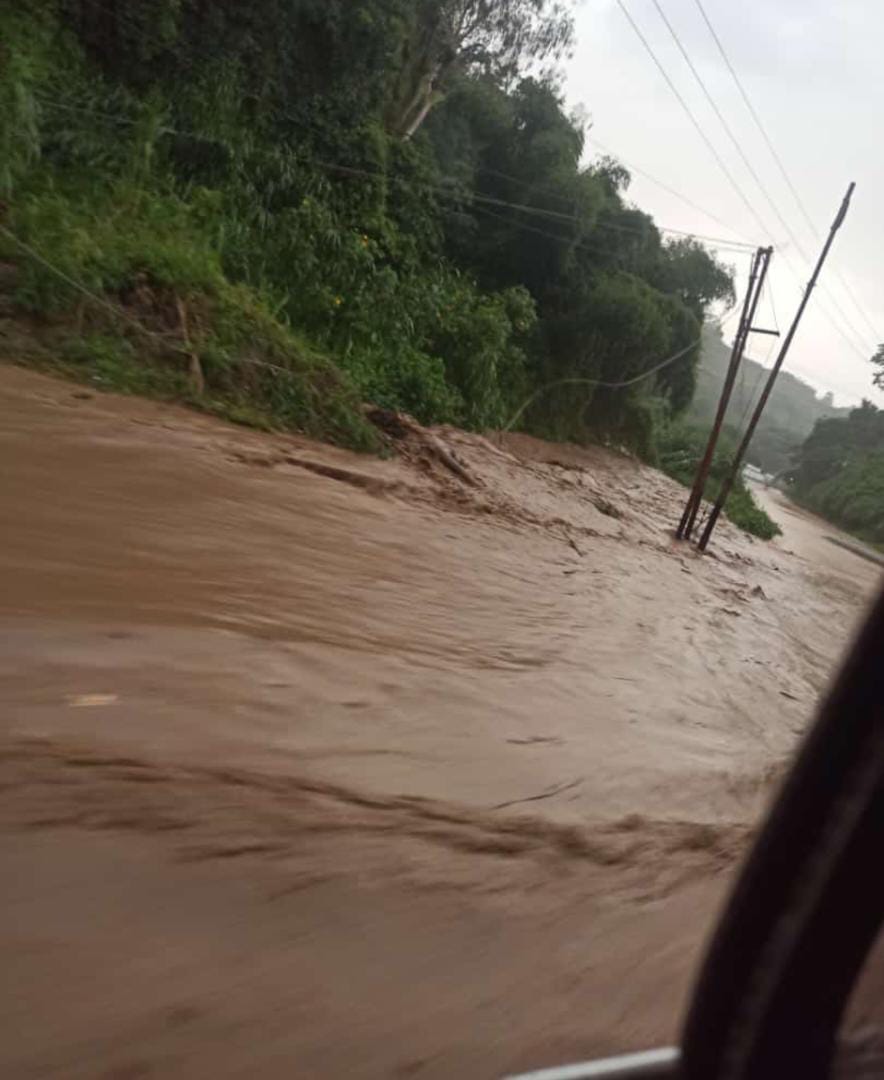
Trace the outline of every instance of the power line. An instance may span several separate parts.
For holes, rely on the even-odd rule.
[[[774,290],[771,282],[768,291],[768,296],[775,329],[779,332],[779,325],[776,308]]]
[[[471,192],[465,196],[465,200],[496,207],[515,210],[538,217],[543,217],[573,225],[582,224],[579,218],[559,212]],[[663,233],[700,240],[721,247],[745,250],[750,246],[727,239],[689,232],[659,225],[651,219],[649,223],[651,228]],[[323,168],[371,179],[380,177],[387,178],[386,174],[354,167],[344,166],[313,159],[313,162]],[[594,221],[589,230],[601,229],[644,237],[648,236],[646,231],[611,222]],[[441,185],[413,184],[400,178],[390,177],[393,182],[413,187],[418,186],[437,191],[449,197],[454,197],[451,190]]]
[[[714,158],[719,167],[738,196],[755,219],[764,235],[768,235],[768,229],[750,202],[683,97],[645,36],[625,5],[624,0],[617,0],[618,5],[671,91]]]
[[[755,244],[749,243],[744,245],[737,242],[724,240],[676,229],[667,228],[654,223],[654,227],[661,232],[679,236],[690,237],[721,246],[726,244],[737,247],[743,247],[754,250]],[[112,8],[98,0],[98,6],[115,19],[119,19],[125,23],[136,33],[140,35],[144,34],[145,28],[131,19],[128,15],[120,11],[116,7]],[[182,132],[166,127],[164,129],[167,133],[198,139],[206,139],[206,141],[214,141],[223,144],[223,140],[214,139],[191,132]],[[603,223],[599,222],[596,227],[615,229],[623,231],[632,231],[640,235],[640,230],[630,230],[625,226],[618,226],[611,223]],[[156,45],[165,47],[167,43],[158,36],[154,34],[152,39]],[[60,102],[51,102],[57,107],[76,110],[76,107]],[[541,208],[519,207],[529,212],[540,214]],[[521,183],[513,177],[509,177],[499,171],[496,175]],[[574,221],[575,219],[567,214],[558,216]],[[514,206],[518,204],[509,204],[499,201],[499,205]],[[103,114],[109,119],[118,119],[107,114]],[[127,123],[135,123],[125,118],[121,118]],[[548,216],[554,216],[556,212],[550,211]],[[725,228],[733,228],[725,224]],[[489,205],[495,204],[489,200]],[[488,169],[484,171],[497,171]],[[629,16],[624,7],[624,12]]]
[[[808,263],[808,257],[784,216],[768,191],[721,111],[676,31],[668,19],[662,6],[660,0],[651,0],[725,132],[734,146],[739,156],[803,262]],[[843,321],[858,342],[864,345],[861,335],[841,307],[837,300],[826,287],[821,286]]]
[[[542,184],[520,179],[489,166],[475,166],[475,171],[509,181],[524,189],[528,193],[533,192],[544,194],[563,204],[571,204],[573,200],[559,192],[555,192]]]
[[[623,0],[616,0],[631,26],[674,95],[688,116],[699,135],[732,186],[758,223],[764,233],[768,232],[767,227],[734,178],[711,141],[680,93],[657,55],[626,7]],[[820,306],[828,320],[849,346],[863,358],[867,359],[863,352],[836,321],[826,307],[819,301]],[[854,334],[857,333],[833,297],[832,302],[845,322]],[[797,274],[786,259],[787,264],[801,287],[801,276]],[[861,341],[861,336],[857,334],[857,338]]]
[[[587,136],[587,140],[608,156],[623,163],[630,171],[643,177],[671,195],[679,199],[692,209],[703,214],[726,229],[731,229],[741,235],[737,230],[707,209],[694,202],[682,193],[626,159],[620,154],[608,148],[593,136]],[[747,240],[746,245],[747,249],[753,249],[757,246]]]
[[[723,162],[691,113],[686,104],[656,57],[636,24],[625,7],[623,0],[617,0],[621,8],[657,65],[670,87],[678,98],[711,151],[742,199],[766,235],[768,231],[755,210],[749,203],[741,189],[739,189]],[[772,152],[777,160],[778,164],[795,196],[800,201],[796,190],[789,180],[772,144],[743,88],[735,71],[732,66],[716,33],[700,1],[696,0],[705,21],[740,91],[747,105]],[[143,36],[145,32],[144,26],[131,20],[127,15],[120,11],[116,7],[112,8],[98,0],[98,6],[108,13],[113,19],[119,19],[125,23],[136,33]],[[666,228],[655,224],[656,228],[661,232],[679,236],[690,236],[707,243],[722,246],[725,242],[716,238],[689,233],[679,230]],[[871,329],[876,346],[881,339],[849,288],[847,282],[842,279],[836,268],[834,269],[841,282],[856,307],[867,324]],[[862,338],[851,324],[835,298],[823,287],[841,317],[861,342]],[[169,133],[208,141],[205,136],[194,133],[181,132],[166,128]],[[616,226],[612,223],[604,223],[598,222],[595,227],[617,229],[627,232],[628,226]],[[158,46],[166,47],[168,43],[154,34],[153,40]],[[801,209],[811,227],[817,236],[819,235],[802,205]],[[867,359],[866,352],[871,353],[863,343],[862,349],[856,351],[862,354],[864,359]],[[526,212],[539,214],[539,208],[526,208]],[[831,314],[824,310],[827,318],[834,326],[834,321]],[[846,339],[844,332],[840,327],[835,327],[839,334]],[[76,108],[71,106],[66,106],[61,103],[56,103],[57,107]],[[224,140],[217,139],[213,141],[225,146]],[[794,242],[800,253],[800,245],[793,238]],[[444,192],[447,196],[451,197],[451,192]],[[428,190],[441,190],[432,188],[428,186]],[[322,167],[331,168],[327,163]],[[405,183],[395,178],[395,182]],[[123,120],[128,123],[134,123],[133,121]],[[632,231],[640,234],[639,230]],[[734,246],[734,242],[727,242]]]
[[[698,338],[651,368],[629,379],[617,382],[608,382],[580,377],[568,378],[551,382],[539,388],[523,403],[508,423],[502,430],[509,431],[529,406],[543,393],[557,386],[566,385],[590,385],[598,388],[611,389],[620,389],[632,386],[668,367],[695,348],[702,346],[702,333]],[[721,328],[737,311],[737,301],[735,297],[734,303],[723,314],[716,324]],[[696,368],[709,371],[698,364]]]
[[[722,221],[706,209],[694,203],[681,193],[635,165],[607,147],[594,137],[587,139],[604,152],[622,161],[628,168],[641,175],[683,201],[688,205],[728,228],[733,228]],[[853,352],[863,360],[868,359],[856,343],[849,338],[823,303],[820,303],[820,310],[834,331],[839,334]],[[770,284],[769,295],[775,328],[779,329],[772,284]],[[788,258],[784,256],[788,269],[800,287],[802,283],[800,275],[791,264]],[[838,393],[846,393],[840,389]]]
[[[843,288],[861,317],[865,322],[871,333],[876,344],[881,344],[882,340],[881,336],[856,297],[847,279],[836,265],[835,272]]]
[[[694,0],[703,19],[734,82],[746,106],[765,142],[795,200],[798,207],[811,230],[818,235],[815,225],[805,207],[800,195],[788,174],[778,152],[751,101],[709,17],[701,0]]]
[[[169,343],[163,335],[151,330],[129,314],[106,299],[93,292],[80,282],[52,263],[5,226],[0,223],[0,232],[13,242],[21,250],[69,285],[81,293],[148,336],[158,340],[168,347]]]
[[[784,368],[785,374],[791,374],[809,384],[812,388],[819,387],[828,392],[848,398],[856,398],[855,391],[846,389],[842,386],[834,386],[815,375],[809,375],[791,362],[788,366]],[[779,331],[780,327],[776,307],[774,290],[772,281],[769,276],[765,284],[765,296],[769,299],[774,326]],[[762,361],[750,356],[749,360],[766,366],[776,343],[776,338],[771,338],[765,359]],[[717,377],[717,373],[698,364],[698,369]],[[827,316],[833,329],[838,329],[835,323]],[[789,266],[790,271],[795,275],[794,267]],[[855,348],[848,339],[847,344]]]
[[[553,233],[535,226],[498,213],[481,206],[474,206],[471,211],[478,213],[512,227],[562,243],[598,254],[612,257],[622,264],[622,252],[597,247],[588,243],[582,239],[577,239]],[[730,254],[737,255],[744,255],[748,253],[741,249],[734,249]]]
[[[756,396],[761,386],[763,380],[769,371],[768,367],[773,350],[777,339],[771,338],[765,358],[762,362],[756,361],[760,367],[751,392],[745,400],[745,405],[741,417],[737,426],[738,431],[742,429],[750,411],[755,402]],[[745,379],[745,364],[742,369],[743,378]],[[744,383],[740,393],[744,394]]]
[[[448,198],[460,197],[448,185],[423,182],[411,182],[380,171],[326,161],[315,157],[292,152],[303,161],[328,171],[370,179],[382,179],[407,187],[437,192]],[[464,200],[513,210],[571,225],[583,224],[580,218],[557,211],[501,199],[473,192],[464,194]],[[699,240],[721,248],[745,251],[751,245],[728,239],[662,226],[650,219],[650,227],[662,233]],[[123,116],[80,107],[39,95],[42,101],[51,107],[75,112],[133,126],[137,122]],[[161,133],[227,146],[224,140],[216,137],[162,125]],[[601,229],[641,236],[646,236],[645,231],[616,223],[596,221],[589,226],[591,230]]]
[[[17,245],[20,249],[68,284],[96,303],[130,324],[140,332],[189,357],[189,352],[181,347],[172,345],[166,338],[145,326],[138,320],[91,290],[82,283],[55,265],[6,227],[0,224],[0,232]],[[503,430],[508,432],[538,396],[557,385],[592,385],[600,388],[613,389],[628,388],[658,373],[686,355],[703,342],[701,336],[649,369],[625,380],[612,382],[583,378],[570,378],[556,381],[542,386],[529,397],[516,412]],[[263,367],[281,374],[292,376],[293,372],[283,367],[251,358],[240,361],[251,366]],[[721,321],[721,326],[734,308]]]
[[[692,231],[661,226],[652,220],[653,227],[663,233],[703,240],[709,243],[721,246],[725,245],[750,251],[755,249],[755,245],[748,241],[732,240],[700,234]],[[658,184],[693,208],[709,217],[724,228],[737,232],[733,227],[714,215],[693,203],[689,199],[623,159],[618,155],[614,155],[592,137],[586,140],[593,143],[605,152],[621,161],[633,171]],[[564,203],[569,201],[566,197],[540,185],[521,180],[511,175],[489,167],[481,166],[477,171],[487,173],[516,184],[527,190],[545,194]],[[616,229],[622,231],[631,231],[638,234],[639,230],[613,223],[597,222],[594,227]]]
[[[619,257],[619,253],[590,245],[583,240],[557,234],[539,228],[524,222],[521,222],[490,210],[482,206],[476,206],[471,209],[476,212],[495,220],[530,233],[571,245],[577,248],[581,248],[598,254]]]
[[[853,340],[833,316],[827,307],[822,296],[817,295],[817,305],[830,325],[854,353],[865,362],[869,359],[870,354],[864,351],[865,347],[860,340],[860,344]],[[800,274],[795,268],[786,254],[781,252],[783,260],[800,291],[803,287],[804,283]],[[824,289],[826,299],[832,299],[828,291]]]
[[[191,351],[169,341],[167,337],[151,329],[123,309],[91,290],[80,281],[61,269],[5,226],[0,223],[0,232],[15,244],[18,248],[69,285],[94,302],[129,324],[141,333],[160,342],[164,347],[179,353],[188,358],[192,356]],[[247,366],[261,367],[295,378],[295,373],[287,368],[251,357],[239,357],[237,362]]]
[[[541,236],[564,243],[572,244],[576,248],[580,248],[600,254],[610,256],[622,265],[622,252],[595,247],[582,240],[575,241],[570,238],[552,233],[534,226],[497,213],[481,206],[473,207],[474,211],[513,227]],[[736,248],[731,254],[736,255],[745,255],[749,253]],[[723,316],[725,322],[728,316]]]
[[[769,206],[801,256],[806,262],[807,256],[779,209],[774,202],[761,179],[727,121],[692,60],[675,29],[666,15],[659,0],[652,0],[656,9],[721,125],[737,152],[741,160],[755,182]]]
[[[740,235],[739,231],[714,214],[693,202],[685,195],[642,170],[638,165],[628,161],[620,154],[603,146],[595,136],[587,136],[586,141],[596,146],[609,157],[624,164],[631,173],[636,173],[672,194],[694,210],[714,221],[724,229],[730,229]],[[497,168],[482,165],[477,168],[477,172],[499,177],[503,180],[508,180],[527,191],[535,191],[566,204],[569,200],[565,196],[550,189],[502,172]],[[660,232],[665,232],[718,244],[728,244],[754,252],[755,245],[749,240],[724,240],[718,237],[706,237],[702,234],[682,229],[663,228],[654,222],[654,227]],[[608,222],[598,222],[598,228],[608,228]]]
[[[870,349],[852,321],[845,313],[838,300],[825,284],[820,284],[819,289],[833,306],[843,323],[854,336],[852,340],[842,327],[834,318],[821,297],[818,297],[817,302],[830,324],[858,355],[864,361],[868,360],[874,350]],[[801,277],[792,265],[786,253],[781,252],[787,266],[800,288],[804,286]]]
[[[662,66],[621,0],[617,1],[671,88],[730,180],[735,183],[717,153]],[[574,224],[580,223],[572,216],[474,194],[474,201],[522,211],[533,215]],[[328,171],[361,176],[371,179],[388,179],[403,186],[415,188],[419,186],[396,177],[389,177],[384,174],[314,159],[314,164]],[[40,95],[50,106],[100,117],[112,121],[120,121],[131,125],[137,122],[127,118],[80,107],[50,99],[44,95]],[[693,236],[697,239],[717,246],[723,249],[740,250],[740,243],[700,234],[689,234],[682,230],[670,229],[654,224],[659,231],[681,236]],[[165,133],[226,146],[225,140],[199,133],[186,131],[165,126],[161,129]],[[826,317],[846,342],[863,360],[867,359],[863,348],[859,348],[836,323],[824,305],[820,304]],[[612,230],[642,235],[642,231],[608,222],[597,222],[595,226]],[[452,198],[456,195],[448,188],[440,185],[420,184],[424,189],[438,192],[448,198]],[[767,229],[739,188],[739,193],[762,227]],[[849,323],[835,300],[833,300],[842,317]],[[795,273],[796,279],[800,283],[800,276]]]
[[[793,182],[760,116],[754,106],[711,21],[701,0],[694,0],[698,9],[757,129],[761,135],[804,220],[815,238],[819,239],[821,235],[818,228],[808,212],[797,188]],[[835,271],[850,299],[871,331],[876,343],[880,341],[881,337],[862,306],[856,298],[848,282],[836,267]]]
[[[702,343],[702,336],[646,371],[629,379],[617,382],[605,382],[600,380],[581,377],[566,378],[548,383],[539,388],[525,400],[507,424],[501,429],[505,432],[509,431],[533,402],[545,392],[558,386],[569,385],[585,385],[608,389],[620,389],[629,387],[646,379],[664,369],[683,357]]]

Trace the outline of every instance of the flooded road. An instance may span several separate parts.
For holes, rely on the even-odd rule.
[[[724,524],[707,559],[670,540],[684,492],[657,472],[603,452],[441,432],[464,477],[410,443],[390,460],[363,458],[301,440],[243,431],[174,407],[89,393],[68,384],[4,366],[0,371],[2,781],[4,991],[0,1057],[5,1075],[51,1077],[476,1077],[672,1039],[702,935],[778,775],[880,577],[878,568],[825,541],[832,528],[786,504],[771,507],[785,535],[767,546]]]

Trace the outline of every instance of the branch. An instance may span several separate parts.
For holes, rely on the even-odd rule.
[[[571,782],[554,787],[538,794],[497,804],[488,809],[495,810],[506,808],[518,804],[542,800],[550,798],[567,790],[572,789],[582,783],[585,778],[579,778]]]

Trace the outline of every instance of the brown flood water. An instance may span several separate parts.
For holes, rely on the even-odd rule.
[[[301,440],[242,431],[174,407],[102,395],[10,367],[0,367],[0,594],[2,934],[0,1072],[13,1077],[477,1077],[672,1040],[698,951],[752,827],[880,576],[878,568],[825,540],[832,528],[765,492],[786,535],[768,546],[723,526],[712,558],[699,559],[668,535],[685,493],[657,472],[608,454],[511,437],[502,445],[452,431],[439,433],[475,480],[470,486],[412,442],[392,461],[364,458]]]

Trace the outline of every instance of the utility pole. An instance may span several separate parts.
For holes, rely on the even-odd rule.
[[[730,469],[724,480],[698,545],[700,550],[706,550],[710,537],[734,484],[746,452],[792,343],[793,339],[836,235],[846,216],[856,184],[851,182],[836,216],[791,325],[740,444],[730,465]]]
[[[689,539],[700,507],[720,434],[742,360],[749,334],[753,329],[752,324],[773,252],[772,247],[757,249],[752,260],[746,295],[726,374],[716,412],[705,450],[697,469],[692,487],[676,532],[677,539]]]

